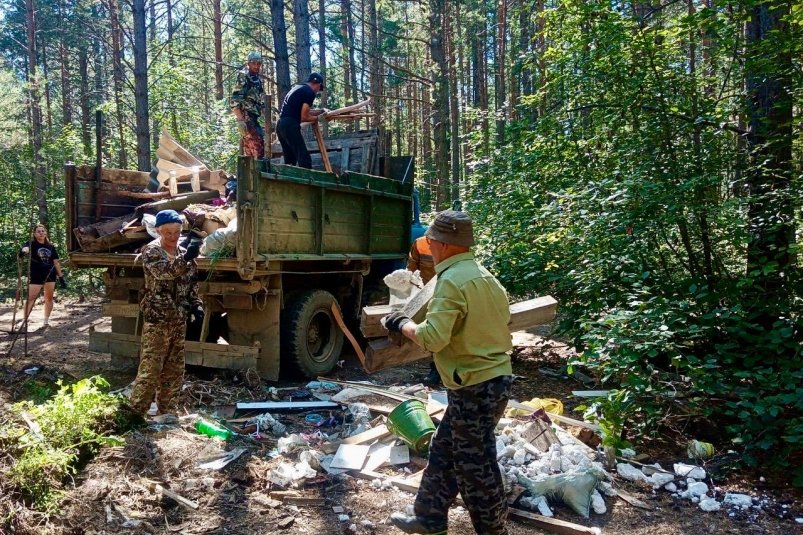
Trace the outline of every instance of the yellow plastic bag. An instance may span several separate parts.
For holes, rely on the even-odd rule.
[[[543,409],[547,412],[559,415],[563,415],[563,405],[561,401],[553,398],[532,398],[531,400],[523,402],[522,404],[532,408],[534,410]],[[509,408],[505,413],[506,417],[526,416],[531,413],[523,409],[513,408]]]

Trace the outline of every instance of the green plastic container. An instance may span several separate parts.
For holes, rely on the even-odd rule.
[[[199,419],[195,425],[195,429],[201,434],[222,439],[223,440],[227,440],[233,436],[233,432],[221,426],[203,419]]]
[[[387,426],[390,431],[401,438],[409,447],[422,454],[427,454],[430,440],[436,429],[434,424],[426,410],[425,404],[418,400],[408,400],[397,406],[388,416]]]

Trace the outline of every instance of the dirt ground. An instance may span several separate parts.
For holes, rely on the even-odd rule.
[[[180,426],[145,427],[126,436],[126,445],[106,448],[79,471],[63,502],[61,514],[48,517],[17,507],[17,513],[27,526],[37,526],[31,533],[93,534],[110,533],[260,534],[277,531],[290,534],[399,533],[386,522],[390,514],[412,503],[414,495],[397,489],[378,489],[369,481],[346,476],[321,475],[290,492],[291,496],[320,499],[307,504],[282,503],[283,496],[269,480],[270,471],[284,461],[298,461],[298,452],[275,458],[269,455],[276,441],[235,438],[225,445],[193,431],[191,418]],[[721,494],[730,491],[770,497],[771,504],[759,513],[702,512],[694,503],[676,500],[666,491],[653,492],[618,479],[615,485],[647,503],[648,511],[618,500],[606,498],[608,513],[583,519],[564,506],[553,506],[557,518],[602,529],[602,533],[631,535],[756,533],[778,535],[803,533],[803,526],[794,521],[803,515],[800,491],[775,478],[761,479],[759,472],[724,474],[713,483]],[[49,330],[28,334],[26,355],[24,337],[18,337],[9,356],[13,336],[8,333],[13,308],[8,303],[0,308],[0,370],[4,375],[0,392],[0,414],[20,395],[13,386],[25,377],[21,370],[33,365],[50,374],[81,378],[100,374],[118,388],[133,381],[134,370],[112,369],[109,356],[87,351],[90,325],[100,322],[100,300],[57,302]],[[541,370],[559,370],[571,348],[532,334],[515,337],[514,373],[520,376],[514,386],[514,398],[522,401],[536,396],[563,399],[567,415],[580,418],[570,410],[581,402],[570,395],[572,390],[588,388],[568,377],[544,375]],[[181,400],[186,414],[230,413],[234,402],[266,399],[268,387],[303,387],[306,382],[269,384],[249,373],[189,368]],[[367,376],[352,355],[330,377],[340,380],[369,380],[385,386],[418,384],[428,372],[428,363],[421,362]],[[645,462],[660,462],[664,468],[683,458],[685,445],[677,436],[659,438],[635,446],[638,452],[650,456]],[[246,448],[247,452],[220,471],[196,469],[196,461],[223,449]],[[467,513],[459,504],[451,510],[449,533],[474,533]],[[182,506],[148,488],[149,481],[156,481],[199,505],[197,509]],[[310,431],[302,413],[282,413],[279,418],[294,432]],[[546,533],[520,520],[510,520],[510,535]],[[41,325],[41,304],[34,312],[29,331],[35,331]],[[406,475],[396,468],[382,468],[383,473]],[[407,467],[412,473],[420,469],[421,459]],[[342,506],[342,514],[332,510]]]

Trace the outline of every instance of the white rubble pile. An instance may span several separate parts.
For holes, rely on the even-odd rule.
[[[717,487],[711,488],[704,480],[708,475],[703,467],[682,463],[674,463],[672,472],[665,470],[658,464],[643,466],[640,470],[628,463],[618,463],[617,468],[617,474],[624,479],[635,482],[650,484],[656,489],[662,488],[671,493],[675,498],[686,500],[698,505],[701,510],[707,512],[714,512],[725,508],[731,518],[745,513],[752,517],[757,513],[762,511],[766,512],[773,505],[772,500],[760,500],[748,494],[726,493],[722,496],[721,489]],[[598,489],[604,494],[606,482],[598,484]]]
[[[597,514],[604,514],[607,509],[603,496],[616,495],[610,484],[611,476],[604,469],[603,465],[596,461],[596,453],[559,427],[554,428],[561,443],[552,444],[548,451],[542,452],[520,436],[529,425],[526,423],[515,423],[502,429],[497,436],[497,455],[501,470],[506,480],[506,487],[519,482],[529,489],[550,489],[547,494],[521,498],[520,504],[545,516],[553,516],[546,497],[552,496],[557,497],[564,493],[571,494],[572,500],[564,500],[571,507],[581,514],[590,510]]]

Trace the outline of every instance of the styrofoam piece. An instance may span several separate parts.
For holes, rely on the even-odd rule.
[[[339,468],[349,470],[360,470],[364,465],[370,446],[365,445],[341,444],[330,464],[330,468]]]
[[[706,473],[704,469],[700,467],[683,463],[674,463],[673,468],[675,474],[681,477],[688,477],[693,478],[698,480],[702,480],[706,478]]]
[[[708,486],[703,482],[699,481],[689,485],[687,491],[691,497],[700,497],[705,496],[708,491]]]
[[[721,506],[715,499],[706,497],[700,500],[699,505],[700,509],[707,512],[711,512],[720,510]]]
[[[659,488],[675,480],[675,476],[673,474],[669,474],[664,472],[653,472],[649,479],[655,489]]]
[[[637,482],[642,481],[649,482],[649,479],[638,469],[631,465],[627,463],[618,463],[616,467],[617,469],[617,473],[623,478],[629,481]]]
[[[723,502],[726,505],[742,507],[752,505],[752,497],[748,495],[744,494],[732,493],[726,493]]]
[[[605,514],[607,511],[607,507],[605,502],[603,498],[599,492],[595,488],[591,495],[591,506],[593,511],[597,514]]]

